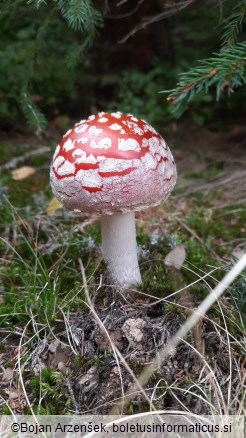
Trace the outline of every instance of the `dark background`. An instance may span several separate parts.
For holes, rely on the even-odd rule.
[[[101,110],[111,111],[116,109],[143,117],[161,130],[175,120],[171,105],[166,102],[166,95],[158,92],[174,88],[177,82],[178,74],[197,64],[199,60],[211,56],[213,52],[219,52],[224,21],[232,12],[235,2],[229,0],[222,2],[209,0],[185,2],[166,0],[128,0],[124,1],[106,0],[92,3],[99,10],[103,18],[103,24],[97,27],[89,48],[82,50],[86,38],[83,32],[69,28],[68,23],[59,11],[53,8],[53,2],[41,3],[38,10],[35,4],[28,4],[23,1],[3,1],[0,16],[0,123],[3,131],[15,130],[22,131],[28,130],[28,113],[28,106],[24,96],[37,108],[50,124],[58,125],[62,131],[74,120],[86,117],[91,113]],[[243,122],[245,111],[245,89],[241,89],[229,97],[225,95],[217,104],[213,91],[207,95],[202,95],[192,101],[183,118],[192,120],[196,124],[218,130],[225,130],[230,121]],[[29,123],[35,132],[35,123]],[[238,40],[243,39],[243,33]]]

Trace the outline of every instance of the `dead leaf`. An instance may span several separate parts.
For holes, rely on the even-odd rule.
[[[48,216],[54,216],[57,210],[61,209],[63,207],[61,203],[60,203],[56,197],[54,197],[49,201],[46,212]]]
[[[36,169],[34,167],[28,166],[23,166],[11,172],[12,178],[15,180],[22,180],[36,173]]]
[[[186,252],[184,247],[181,243],[180,245],[177,245],[174,249],[169,252],[165,258],[165,265],[169,267],[173,267],[180,270],[186,258]]]
[[[2,379],[3,382],[7,382],[11,381],[13,377],[14,369],[10,368],[6,368],[3,374]]]
[[[13,391],[14,392],[10,391],[12,392],[9,392],[9,399],[18,399],[19,398],[19,394],[18,393]]]
[[[242,249],[238,247],[237,247],[235,248],[234,248],[232,252],[232,256],[238,260],[245,254],[245,251]]]

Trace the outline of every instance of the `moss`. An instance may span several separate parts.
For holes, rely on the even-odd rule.
[[[187,317],[187,316],[184,309],[183,310],[182,306],[176,305],[175,302],[173,303],[165,303],[164,306],[164,313],[167,314],[169,313],[175,315],[173,314],[177,314],[180,315],[182,319],[186,319]]]
[[[151,295],[158,297],[163,297],[173,292],[174,290],[172,278],[167,274],[167,270],[162,259],[156,260],[151,260],[148,264],[148,268],[144,270],[144,264],[141,265],[142,275],[142,280],[143,282],[140,288],[143,292],[148,293]]]
[[[139,246],[148,247],[150,243],[150,239],[148,234],[144,228],[138,225],[137,228],[137,243]]]
[[[216,239],[221,241],[222,240],[230,242],[233,239],[242,237],[245,232],[246,210],[242,209],[225,209],[222,214],[220,210],[205,210],[203,205],[203,208],[199,208],[195,210],[191,216],[187,218],[186,223],[192,230],[196,231],[199,236],[207,243],[211,246],[211,241],[215,246],[220,244],[216,242]],[[237,213],[235,217],[235,212]]]
[[[79,370],[80,374],[84,369],[87,361],[82,355],[78,354],[76,356],[75,354],[73,361],[74,369],[77,373]]]
[[[193,237],[188,238],[184,236],[183,242],[185,246],[187,259],[188,263],[193,265],[199,268],[204,268],[209,259],[210,259],[210,255],[208,249]]]
[[[63,381],[63,378],[60,372],[52,370],[51,368],[47,368],[42,371],[41,379],[35,376],[31,380],[29,384],[34,392],[35,399],[34,406],[34,412],[38,414],[47,415],[69,415],[70,410],[72,407],[72,402],[70,398],[69,392]],[[42,400],[40,405],[40,395]]]

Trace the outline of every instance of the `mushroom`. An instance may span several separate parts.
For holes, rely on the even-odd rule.
[[[128,287],[141,283],[141,277],[138,263],[136,237],[135,218],[135,212],[158,204],[168,197],[176,182],[176,168],[173,157],[163,138],[145,121],[137,118],[130,114],[100,112],[98,115],[92,115],[87,120],[82,120],[66,133],[55,151],[50,172],[52,191],[65,208],[78,212],[95,212],[101,215],[102,251],[103,256],[107,263],[110,280],[116,285],[123,287]]]

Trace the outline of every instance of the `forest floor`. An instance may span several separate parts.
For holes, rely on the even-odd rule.
[[[235,282],[164,361],[160,361],[144,388],[149,400],[138,390],[133,390],[133,378],[126,366],[138,377],[154,359],[196,307],[216,285],[246,249],[246,130],[244,126],[230,126],[224,134],[192,126],[184,124],[172,126],[169,143],[174,154],[178,170],[178,182],[173,194],[166,203],[137,214],[137,238],[143,284],[129,297],[107,284],[104,265],[100,253],[100,229],[97,217],[85,215],[81,217],[57,208],[53,201],[49,183],[49,166],[55,142],[19,134],[9,139],[5,134],[0,139],[1,162],[0,205],[0,397],[0,413],[29,413],[52,414],[91,413],[96,414],[117,413],[131,414],[153,409],[189,411],[198,414],[242,414],[245,398],[246,358],[245,354],[246,302],[246,276],[243,272]],[[172,268],[166,266],[165,259],[171,251],[174,258],[180,266]],[[115,345],[127,364],[116,356]]]

